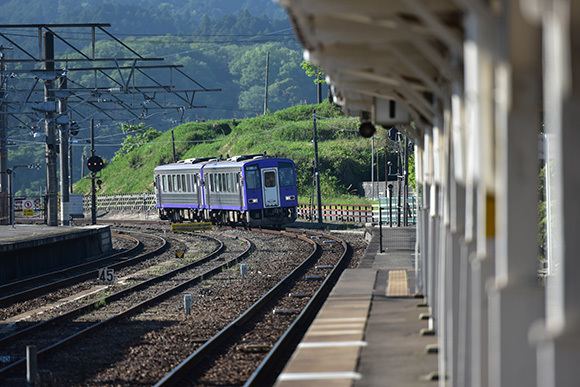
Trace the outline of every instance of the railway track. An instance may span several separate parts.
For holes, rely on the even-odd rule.
[[[88,302],[82,306],[48,320],[37,323],[1,339],[0,346],[5,353],[11,353],[10,357],[18,358],[17,353],[23,353],[27,343],[32,342],[41,343],[41,347],[38,351],[38,356],[46,356],[60,349],[66,345],[110,324],[139,312],[144,308],[169,296],[192,284],[199,282],[206,276],[210,276],[233,264],[248,254],[252,246],[249,241],[243,241],[247,247],[233,258],[189,279],[184,279],[182,274],[208,263],[221,253],[225,246],[220,242],[218,248],[203,258],[154,277],[99,299],[96,303]],[[26,358],[19,358],[0,370],[0,379],[23,367],[25,363]],[[149,289],[145,294],[153,293],[153,296],[142,299],[135,299],[134,294],[144,289]],[[160,283],[164,285],[151,289]]]
[[[209,340],[157,383],[155,387],[180,386],[192,385],[199,386],[220,384],[258,386],[269,385],[273,382],[294,346],[306,330],[351,257],[352,252],[347,244],[341,239],[318,233],[301,234],[292,235],[310,242],[309,237],[315,241],[313,251],[305,260],[241,315]],[[337,255],[322,246],[326,243],[336,243],[340,245],[341,253]],[[325,264],[318,265],[325,253],[330,257],[324,257]],[[208,358],[217,359],[208,363]],[[253,370],[247,379],[248,370]],[[275,321],[279,315],[282,321]],[[274,330],[279,334],[271,334]]]
[[[138,255],[137,254],[144,249],[144,242],[135,237],[122,233],[116,232],[112,233],[113,238],[121,238],[126,240],[133,245],[132,247],[104,257],[99,259],[41,275],[17,281],[0,286],[0,307],[5,307],[19,301],[28,299],[50,291],[92,278],[97,277],[97,270],[105,265],[113,269],[118,269],[136,263],[162,251],[166,248],[166,241],[162,238],[152,235],[141,234],[141,239],[156,239],[155,246],[148,249],[147,253]]]
[[[212,342],[220,342],[222,348],[228,348],[244,369],[241,373],[236,370],[234,374],[242,375],[243,380],[232,380],[233,384],[253,383],[259,385],[270,377],[262,370],[273,369],[272,364],[280,364],[280,353],[289,353],[288,346],[292,339],[301,335],[298,328],[306,329],[317,308],[338,277],[348,258],[338,264],[338,257],[347,256],[348,245],[337,238],[302,232],[254,232],[235,230],[224,230],[219,237],[228,241],[225,250],[232,254],[243,245],[247,248],[251,243],[244,238],[256,239],[256,249],[242,257],[226,257],[225,252],[213,261],[220,263],[214,268],[184,275],[172,274],[175,281],[165,294],[159,290],[150,291],[161,295],[155,300],[136,298],[135,294],[144,292],[146,285],[128,290],[126,296],[115,295],[89,302],[93,307],[98,300],[102,307],[90,314],[75,315],[43,324],[56,326],[61,344],[44,342],[44,338],[58,336],[50,330],[33,335],[29,332],[20,333],[21,338],[6,338],[5,342],[0,341],[0,348],[19,348],[20,359],[0,369],[0,384],[22,383],[24,346],[32,343],[37,345],[39,366],[45,382],[70,385],[113,385],[120,381],[149,385],[159,383],[173,373],[173,368],[198,351],[206,352],[217,363],[217,368],[212,368],[211,364],[203,364],[204,374],[196,374],[196,385],[211,384],[218,380],[227,380],[228,376],[219,374],[216,369],[237,369],[225,359],[229,356],[212,348]],[[184,292],[193,295],[192,315],[185,315],[182,308]],[[245,337],[239,342],[213,337],[230,325],[231,337]],[[275,324],[260,331],[259,314],[264,321],[273,320]],[[240,279],[240,264],[243,260],[247,265],[247,277]],[[67,372],[58,370],[64,362],[72,365]],[[302,264],[305,248],[313,255]],[[240,361],[241,354],[253,359]],[[0,357],[7,356],[5,350],[0,350]],[[261,367],[257,358],[267,363]],[[152,282],[162,283],[169,282],[159,279]],[[325,255],[333,256],[330,263]],[[293,324],[297,327],[286,332]],[[207,233],[215,238],[219,234]],[[92,355],[87,357],[87,347]],[[68,329],[75,331],[66,335]]]
[[[132,247],[101,259],[52,273],[13,283],[3,286],[2,292],[5,296],[0,299],[0,337],[7,335],[19,327],[29,325],[39,319],[48,319],[46,316],[73,308],[74,300],[86,297],[91,293],[106,291],[116,287],[128,287],[124,285],[106,285],[97,280],[98,270],[106,267],[121,276],[126,276],[156,262],[170,246],[165,239],[154,235],[132,232],[130,237],[123,231],[122,237],[126,240],[130,239]]]

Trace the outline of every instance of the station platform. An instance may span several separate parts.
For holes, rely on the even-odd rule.
[[[422,297],[416,297],[414,264],[415,256],[415,228],[382,227],[382,253],[379,227],[372,227],[369,245],[363,258],[356,269],[345,270],[276,382],[277,387],[298,386],[351,386],[358,387],[381,386],[437,386],[437,338],[428,327],[428,309],[424,306]]]
[[[7,225],[0,226],[0,276],[0,285],[27,277],[45,273],[98,258],[112,250],[112,243],[110,225],[98,225],[82,227],[71,227],[67,226],[51,227],[44,225],[17,224],[13,226]]]

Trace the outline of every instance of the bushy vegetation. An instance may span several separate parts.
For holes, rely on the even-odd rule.
[[[111,161],[121,146],[124,154],[138,135],[130,132],[132,139],[125,139],[123,126],[137,126],[142,123],[158,132],[166,132],[180,123],[210,120],[256,117],[263,114],[266,71],[266,58],[269,53],[269,86],[268,111],[275,112],[287,107],[316,102],[316,86],[300,66],[303,59],[301,49],[283,9],[271,0],[171,0],[160,2],[149,0],[130,0],[115,2],[105,0],[83,1],[61,0],[50,6],[39,0],[29,0],[24,8],[19,0],[0,1],[0,22],[4,24],[43,23],[110,23],[108,30],[139,54],[149,58],[165,58],[162,64],[182,66],[181,70],[199,84],[187,82],[176,76],[173,80],[179,89],[204,88],[222,90],[209,92],[196,92],[193,104],[202,108],[148,112],[143,100],[143,109],[125,117],[114,115],[97,117],[95,153]],[[22,127],[18,121],[11,119],[8,139],[11,144],[8,151],[8,166],[38,163],[42,165],[41,171],[16,171],[13,190],[20,195],[37,195],[46,187],[45,146],[43,137],[34,137],[32,128]],[[73,147],[73,181],[80,179],[83,157],[90,155],[90,133],[88,119],[76,115],[75,119],[81,125]],[[124,58],[134,56],[100,32],[95,48],[95,57]],[[90,88],[98,81],[99,86],[113,86],[110,79],[102,75],[96,76],[91,72],[69,71],[69,83]],[[92,47],[81,30],[65,31],[56,28],[57,33],[62,34],[77,47],[92,55]],[[37,36],[26,31],[19,31],[18,44],[30,52],[37,52]],[[81,55],[60,42],[55,47],[57,57],[74,59]],[[195,139],[187,138],[182,141],[191,141],[220,133],[211,127],[193,129]],[[169,73],[159,69],[146,72],[161,84],[169,84]],[[133,81],[137,85],[151,83],[137,72]],[[32,87],[34,77],[29,77],[30,85],[19,83],[19,88],[25,91]],[[8,70],[24,68],[22,64],[10,64]],[[74,61],[67,64],[68,68],[85,66]],[[120,75],[114,70],[108,75],[118,80]],[[140,160],[134,159],[133,165],[138,165]],[[20,99],[27,98],[24,91]],[[166,97],[158,94],[160,100]]]
[[[235,155],[265,153],[294,160],[296,164],[299,193],[303,200],[309,200],[313,192],[313,169],[314,157],[313,134],[313,109],[321,119],[317,119],[321,191],[326,200],[339,198],[343,201],[353,200],[351,196],[357,194],[357,184],[363,180],[370,180],[370,140],[361,138],[357,131],[358,119],[345,120],[338,106],[325,102],[319,105],[298,106],[258,117],[240,120],[233,119],[186,123],[173,129],[176,160],[199,157],[226,157]],[[114,159],[102,172],[102,185],[98,194],[119,194],[153,192],[153,168],[173,161],[173,147],[170,132],[166,132],[141,145],[132,141],[129,153],[118,152]],[[90,182],[86,179],[75,184],[75,192],[89,194]]]
[[[296,161],[301,200],[309,200],[313,191],[313,108],[321,118],[318,122],[320,173],[323,196],[349,201],[357,192],[358,182],[370,179],[370,140],[358,137],[358,120],[345,120],[339,108],[329,103],[313,106],[317,98],[317,80],[325,79],[316,68],[304,63],[301,49],[282,8],[271,0],[169,0],[162,2],[150,0],[128,0],[118,3],[102,0],[80,2],[61,0],[51,8],[39,0],[30,0],[24,9],[19,1],[9,0],[0,4],[0,20],[4,23],[111,23],[109,30],[143,57],[165,58],[164,64],[183,66],[183,72],[205,87],[220,92],[196,92],[194,106],[207,106],[200,109],[171,110],[160,112],[147,111],[148,100],[135,102],[142,109],[128,118],[100,119],[95,124],[95,153],[106,160],[107,166],[102,172],[102,184],[99,194],[152,192],[153,167],[174,161],[171,133],[175,136],[175,160],[196,157],[264,153],[291,158]],[[46,188],[45,141],[26,127],[10,127],[8,138],[13,143],[8,150],[8,166],[41,163],[41,171],[18,169],[14,176],[14,190],[17,195],[38,195]],[[86,174],[86,158],[91,154],[89,122],[83,117],[72,148],[72,176],[75,192],[88,193],[90,181],[82,177],[81,169]],[[92,73],[68,71],[69,82],[81,85],[112,86],[110,78]],[[112,40],[98,38],[95,48],[95,57],[120,58],[127,57],[127,52]],[[77,47],[91,53],[93,48],[83,36],[66,35]],[[58,56],[73,59],[80,55],[61,43],[56,48]],[[267,56],[269,58],[267,114],[263,115]],[[32,52],[36,49],[36,38],[34,34],[22,46]],[[150,75],[162,84],[169,83],[162,72],[150,71]],[[387,134],[377,133],[383,139],[375,143],[376,150],[387,145]],[[133,82],[148,84],[137,72]],[[117,79],[121,76],[114,71],[110,76]],[[67,66],[75,67],[74,61]]]

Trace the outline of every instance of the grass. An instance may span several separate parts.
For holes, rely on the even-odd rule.
[[[189,122],[174,128],[176,159],[183,159],[199,157],[213,157],[266,153],[295,160],[299,195],[307,203],[312,192],[314,152],[313,139],[313,120],[312,111],[316,108],[317,116],[328,118],[317,120],[320,180],[323,203],[366,204],[365,200],[359,198],[356,188],[359,182],[370,179],[371,153],[370,140],[361,138],[357,131],[358,120],[345,120],[338,106],[326,103],[308,106],[303,105],[249,119],[208,121],[203,123]],[[119,155],[101,171],[102,185],[97,195],[105,195],[153,192],[153,171],[155,167],[173,161],[173,150],[170,131],[126,154]],[[85,194],[90,193],[90,179],[83,179],[74,185],[74,192]],[[378,128],[377,135],[383,139],[375,142],[375,147],[379,149],[389,144],[386,129]]]
[[[106,306],[106,302],[105,298],[102,298],[94,303],[94,308],[97,309],[101,308]]]

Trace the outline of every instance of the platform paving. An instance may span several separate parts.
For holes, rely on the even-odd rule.
[[[96,225],[80,227],[61,226],[57,227],[51,227],[44,225],[35,225],[17,224],[13,226],[7,225],[0,226],[0,285],[76,265],[95,259],[109,253],[112,249],[112,239],[109,225]]]
[[[427,330],[428,322],[419,316],[428,312],[422,305],[423,298],[416,295],[414,290],[415,228],[382,228],[382,252],[378,226],[367,228],[371,236],[368,248],[357,269],[349,269],[344,272],[297,349],[276,382],[276,386],[350,386],[359,387],[382,386],[437,386],[437,336],[421,335]]]
[[[39,239],[52,236],[57,236],[82,231],[83,227],[53,227],[45,225],[19,224],[15,224],[13,228],[11,225],[0,225],[0,245],[10,245],[21,242],[25,242],[31,240]]]

